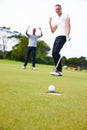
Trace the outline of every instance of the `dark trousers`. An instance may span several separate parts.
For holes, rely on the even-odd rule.
[[[31,52],[32,52],[32,67],[35,67],[35,63],[36,55],[36,47],[28,47],[27,50],[25,61],[24,66],[26,67],[27,66],[29,57]]]
[[[60,36],[56,37],[56,38],[54,42],[52,54],[54,60],[55,66],[56,66],[61,56],[60,54],[60,50],[61,50],[63,46],[66,41],[66,36]],[[56,71],[61,71],[62,73],[62,64],[61,59],[59,63],[59,64],[56,69]]]

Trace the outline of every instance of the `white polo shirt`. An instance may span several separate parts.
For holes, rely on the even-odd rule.
[[[67,19],[71,19],[70,18],[68,14],[62,14],[62,15],[58,17],[58,19],[57,23],[58,27],[56,31],[56,35],[59,36],[66,36],[67,35],[66,32],[67,34],[66,21]]]
[[[38,36],[36,35],[30,35],[29,38],[28,47],[37,47],[37,42]]]

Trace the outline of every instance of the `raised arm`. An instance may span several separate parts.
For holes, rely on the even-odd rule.
[[[38,36],[39,38],[43,36],[43,34],[41,28],[39,28],[40,32],[40,35]]]
[[[50,17],[49,20],[50,29],[53,34],[56,30],[58,26],[56,25],[52,26],[52,17]]]
[[[29,26],[28,25],[26,32],[26,34],[29,38],[30,35],[28,33],[28,29],[31,27]]]

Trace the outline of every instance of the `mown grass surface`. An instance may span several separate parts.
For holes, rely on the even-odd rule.
[[[35,71],[31,70],[29,64],[27,69],[21,69],[22,64],[24,63],[19,62],[0,60],[0,130],[87,130],[87,72],[80,72],[67,70],[63,70],[64,76],[62,77],[57,77],[49,75],[49,72],[53,70],[53,66],[41,65],[37,65],[37,70]],[[46,93],[48,90],[48,86],[52,84],[55,85],[56,89],[57,92],[61,93],[61,96],[59,96],[51,95]]]

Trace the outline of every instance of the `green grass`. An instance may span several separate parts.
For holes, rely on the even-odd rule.
[[[79,72],[77,71],[63,70],[64,77],[57,77],[49,75],[49,72],[53,70],[53,66],[41,65],[37,64],[37,70],[35,71],[31,70],[30,66],[32,65],[30,64],[29,64],[27,69],[21,69],[22,64],[24,63],[12,61],[0,60],[0,130],[87,130],[87,72]],[[57,96],[48,94],[46,93],[48,90],[48,86],[52,84],[55,85],[56,89],[57,92],[61,93],[61,96]]]

